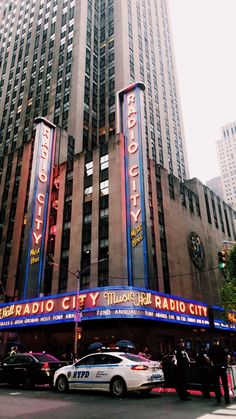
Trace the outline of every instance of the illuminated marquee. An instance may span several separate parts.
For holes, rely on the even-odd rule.
[[[103,290],[96,289],[83,292],[77,295],[72,293],[29,301],[17,302],[0,306],[0,328],[15,327],[67,321],[76,321],[78,313],[78,307],[83,321],[88,320],[115,318],[138,318],[177,323],[196,325],[207,327],[209,326],[208,311],[208,307],[201,303],[161,294],[153,291],[146,291],[136,288],[126,287],[118,289],[110,287]]]
[[[235,330],[236,328],[236,312],[231,311],[233,312],[226,311],[222,308],[217,306],[212,306],[214,321],[214,327],[218,329],[227,330]]]
[[[148,274],[147,263],[146,219],[145,210],[144,184],[143,173],[142,129],[142,106],[144,85],[141,83],[136,83],[118,93],[119,101],[119,111],[121,123],[119,129],[124,135],[125,176],[126,206],[126,223],[127,233],[128,281],[129,285],[148,286],[147,279]]]
[[[236,313],[232,313],[228,312],[227,314],[227,318],[229,322],[236,325]]]
[[[52,170],[54,157],[55,135],[55,126],[43,118],[37,118],[36,123],[36,136],[34,150],[29,199],[27,211],[27,216],[28,224],[26,227],[25,244],[24,249],[25,254],[24,259],[24,268],[25,274],[22,294],[24,298],[35,297],[39,296],[43,282],[45,259],[45,247],[47,240],[47,231],[50,196],[52,177]]]

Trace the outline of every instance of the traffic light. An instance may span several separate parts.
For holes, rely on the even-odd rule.
[[[227,265],[227,261],[228,257],[227,251],[225,249],[221,249],[218,253],[218,268],[221,269],[225,269]]]

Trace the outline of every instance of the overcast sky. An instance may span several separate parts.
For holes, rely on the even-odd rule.
[[[204,183],[214,177],[220,175],[216,149],[216,140],[220,138],[220,128],[226,124],[236,120],[236,0],[169,0],[175,55],[177,65],[178,77],[188,157],[191,177],[197,177]]]

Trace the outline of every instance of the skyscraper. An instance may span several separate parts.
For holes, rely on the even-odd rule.
[[[236,210],[236,122],[233,122],[226,125],[221,128],[221,138],[217,142],[218,162],[219,160],[220,171],[223,187],[223,195],[226,202]]]
[[[220,197],[223,198],[223,192],[221,176],[216,176],[218,177],[215,177],[206,182],[206,185]]]
[[[154,0],[145,1],[93,0],[78,1],[72,0],[8,0],[0,3],[0,115],[1,127],[0,138],[1,176],[0,195],[1,199],[0,232],[1,248],[0,267],[2,284],[8,295],[18,294],[22,284],[22,258],[29,239],[25,234],[25,225],[30,222],[27,211],[35,131],[35,117],[44,117],[57,126],[54,178],[51,197],[52,201],[48,230],[46,272],[43,293],[65,291],[75,287],[76,278],[67,274],[69,269],[82,272],[81,286],[108,285],[108,271],[111,282],[127,282],[127,268],[124,259],[125,249],[121,252],[124,232],[119,229],[121,206],[118,192],[121,188],[119,138],[116,132],[116,93],[136,81],[144,82],[146,88],[144,98],[144,120],[143,150],[145,155],[144,170],[146,174],[149,158],[167,169],[169,173],[184,181],[188,175],[188,170],[170,29],[167,2]],[[150,259],[155,240],[148,220],[147,234]],[[145,191],[150,202],[152,193],[150,189]],[[158,288],[158,284],[152,279],[151,287]],[[149,188],[147,174],[145,188]],[[156,271],[151,260],[150,269]],[[52,259],[54,264],[47,263]]]
[[[21,1],[1,2],[1,120],[1,154],[4,154],[32,138],[33,118],[38,115],[45,116],[57,125],[67,130],[75,139],[75,153],[92,147],[97,144],[101,144],[115,133],[115,93],[136,80],[146,84],[145,108],[146,141],[148,154],[181,179],[185,179],[188,173],[174,60],[166,1],[119,1],[113,0],[95,1]]]

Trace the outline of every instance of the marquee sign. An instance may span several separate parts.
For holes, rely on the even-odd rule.
[[[119,107],[118,112],[120,116],[118,130],[124,134],[124,147],[125,187],[126,217],[127,239],[128,285],[148,286],[147,276],[148,278],[147,248],[145,204],[144,189],[143,166],[142,135],[142,109],[144,85],[141,83],[135,83],[118,93],[119,103]]]
[[[208,307],[202,303],[158,293],[150,290],[128,287],[110,287],[102,289],[100,288],[82,292],[80,294],[70,293],[32,300],[26,301],[20,301],[9,304],[0,305],[0,328],[6,328],[45,324],[60,322],[77,321],[78,311],[77,306],[81,315],[81,321],[114,318],[137,318],[199,326],[209,327],[208,311]]]
[[[24,251],[24,269],[21,270],[25,273],[21,294],[23,298],[38,297],[42,288],[44,272],[45,258],[45,247],[47,243],[47,233],[50,196],[52,177],[52,170],[54,158],[55,136],[55,126],[43,118],[36,118],[36,137],[35,141],[33,159],[29,197],[27,212],[27,220]]]
[[[232,312],[226,311],[222,308],[217,306],[213,306],[212,308],[214,321],[214,327],[218,329],[227,330],[236,330],[236,312]]]

